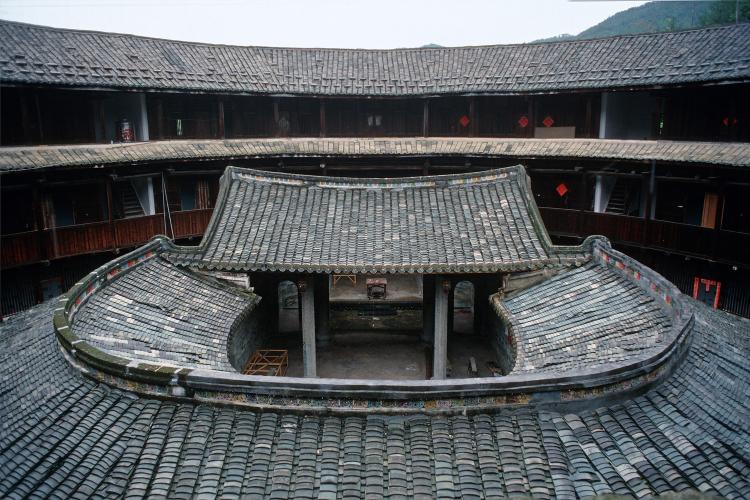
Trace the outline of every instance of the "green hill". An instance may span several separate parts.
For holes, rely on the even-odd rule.
[[[735,21],[735,2],[726,0],[708,0],[704,1],[654,1],[616,13],[600,23],[576,35],[561,35],[536,41],[559,41],[569,39],[584,39],[627,34],[648,33],[682,30],[714,25],[731,23]],[[741,0],[739,18],[741,22],[750,20],[750,0]]]

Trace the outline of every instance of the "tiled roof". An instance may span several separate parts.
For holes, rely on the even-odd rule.
[[[118,34],[62,29],[2,21],[0,25],[0,81],[6,82],[108,88],[184,90],[310,95],[387,95],[412,96],[452,93],[501,93],[658,86],[698,82],[714,82],[750,78],[750,24],[746,24],[679,32],[622,36],[590,40],[532,44],[426,49],[364,50],[243,47],[182,42]]]
[[[565,272],[503,301],[517,337],[517,358],[513,372],[561,372],[579,369],[591,369],[647,355],[669,343],[670,319],[651,296],[632,282],[613,272],[607,272],[599,263],[592,262],[580,268]]]
[[[78,336],[97,348],[114,355],[123,355],[130,359],[183,367],[197,367],[233,371],[227,353],[227,342],[231,327],[236,318],[258,300],[251,295],[239,292],[183,269],[178,268],[157,257],[132,270],[95,294],[78,311],[73,328]]]
[[[518,269],[532,269],[560,263],[560,258],[552,251],[545,229],[536,217],[525,171],[521,166],[477,173],[401,179],[359,179],[278,174],[229,167],[223,177],[217,208],[197,252],[187,247],[184,253],[171,254],[179,262],[211,269],[349,272],[483,272]]]
[[[252,139],[165,141],[125,144],[5,147],[0,148],[0,173],[39,169],[141,164],[158,161],[222,160],[229,161],[248,158],[337,157],[386,157],[391,156],[410,157],[481,157],[519,159],[550,158],[592,159],[633,161],[654,160],[675,163],[691,163],[743,167],[750,166],[750,143],[740,143],[620,140],[602,139],[521,139],[499,138],[287,138],[283,139]]]
[[[524,406],[474,414],[389,416],[375,412],[367,416],[335,416],[257,412],[233,406],[200,405],[144,398],[89,380],[68,365],[56,343],[50,322],[55,300],[10,319],[0,329],[0,496],[13,499],[52,493],[66,498],[96,496],[252,496],[318,498],[403,496],[495,498],[517,494],[539,498],[570,498],[612,493],[640,497],[693,489],[731,499],[750,497],[750,364],[750,322],[696,304],[696,330],[685,360],[665,381],[633,399],[592,409],[563,408],[558,410]]]

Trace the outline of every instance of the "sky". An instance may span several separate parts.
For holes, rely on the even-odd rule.
[[[521,43],[566,33],[576,34],[619,11],[646,3],[642,1],[492,0],[305,0],[68,0],[0,0],[0,18],[50,26],[136,34],[162,38],[224,44],[302,47],[379,48],[417,47],[430,43],[446,46]]]

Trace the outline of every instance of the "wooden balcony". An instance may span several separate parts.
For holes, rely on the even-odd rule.
[[[614,243],[668,251],[674,253],[719,261],[731,264],[749,265],[750,257],[746,249],[750,247],[750,234],[724,230],[717,230],[684,224],[604,213],[540,207],[540,212],[551,235],[582,238],[592,234],[604,235]],[[131,248],[143,244],[156,234],[165,234],[165,222],[162,214],[148,216],[73,226],[5,235],[1,239],[1,264],[4,269],[50,260],[85,254]],[[172,213],[173,234],[177,239],[202,236],[212,215],[212,208]]]
[[[107,221],[6,235],[1,237],[1,261],[2,269],[6,269],[48,260],[100,252],[131,248],[144,244],[154,235],[165,234],[165,223],[163,213],[155,215],[116,220],[111,223]],[[210,219],[213,209],[200,209],[171,214],[175,238],[202,236]]]
[[[42,260],[42,256],[40,252],[40,232],[36,231],[25,232],[7,235],[3,235],[1,238],[0,261],[2,269],[20,266],[25,264]]]
[[[182,238],[200,236],[204,233],[213,211],[212,209],[200,209],[196,210],[177,212],[172,214],[172,225],[174,232],[174,237],[178,239]]]
[[[717,230],[686,224],[657,220],[646,220],[642,218],[586,211],[540,207],[540,212],[550,234],[557,236],[574,237],[582,238],[594,234],[606,236],[615,244],[620,244],[667,251],[673,253],[724,262],[730,264],[749,265],[750,255],[747,251],[750,246],[750,234],[724,230]]]

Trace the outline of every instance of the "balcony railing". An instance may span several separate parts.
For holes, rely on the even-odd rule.
[[[165,222],[163,214],[147,216],[77,225],[6,235],[1,236],[1,264],[3,269],[15,267],[42,261],[106,251],[130,248],[143,244],[156,234],[165,234]],[[206,228],[213,209],[199,209],[173,213],[172,220],[174,235],[177,239],[202,235]]]
[[[614,243],[638,246],[645,248],[665,250],[674,253],[720,261],[727,263],[747,265],[750,261],[750,254],[746,251],[750,246],[750,234],[724,230],[719,230],[686,224],[657,220],[646,220],[642,218],[596,212],[540,207],[541,215],[550,234],[557,236],[569,236],[583,237],[594,234],[606,236]]]
[[[724,230],[717,230],[678,223],[596,212],[540,207],[540,211],[548,230],[552,235],[584,237],[593,234],[603,234],[616,244],[623,244],[670,251],[674,253],[745,265],[750,262],[750,234]],[[134,247],[147,242],[153,235],[166,233],[163,214],[149,216],[80,225],[5,235],[1,239],[2,244],[1,263],[3,269],[49,260],[78,255]],[[213,209],[199,209],[172,213],[171,220],[176,239],[200,236],[205,231]]]

